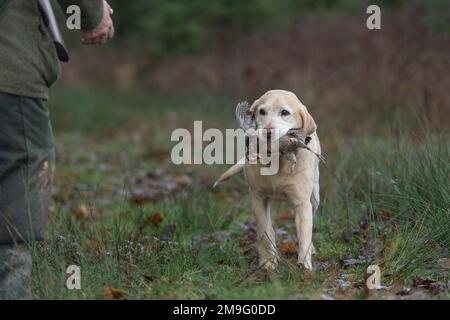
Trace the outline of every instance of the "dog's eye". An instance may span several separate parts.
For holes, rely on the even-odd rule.
[[[266,115],[266,110],[264,109],[260,109],[259,112],[260,115]]]
[[[282,116],[289,116],[290,114],[291,113],[287,110],[282,110],[281,113]]]

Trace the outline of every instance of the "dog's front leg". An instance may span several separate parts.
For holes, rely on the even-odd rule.
[[[314,250],[312,242],[313,218],[312,205],[308,196],[309,192],[305,192],[305,190],[296,186],[289,189],[288,196],[293,208],[293,212],[295,216],[295,220],[298,242],[298,263],[303,265],[307,270],[312,271],[312,265],[311,256]]]
[[[312,236],[313,223],[312,206],[309,199],[301,203],[294,207],[295,215],[295,220],[299,244],[298,261],[299,264],[303,264],[306,269],[312,271],[312,265],[311,256],[313,251]]]
[[[276,245],[275,232],[272,225],[270,210],[270,203],[268,199],[256,193],[252,193],[252,207],[256,222],[257,236],[256,247],[260,265],[269,270],[275,270],[278,263],[278,255]]]

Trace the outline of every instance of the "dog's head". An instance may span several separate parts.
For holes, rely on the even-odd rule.
[[[286,134],[291,128],[302,128],[306,131],[307,135],[311,135],[316,131],[317,127],[312,117],[308,112],[307,108],[303,105],[294,93],[282,90],[272,90],[267,92],[254,102],[250,109],[251,114],[255,122],[257,129],[273,130],[276,135],[275,139],[278,139]]]

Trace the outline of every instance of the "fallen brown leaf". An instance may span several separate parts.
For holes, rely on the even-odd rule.
[[[393,212],[385,210],[381,210],[379,213],[379,217],[383,220],[388,220],[394,217],[395,214]]]
[[[145,275],[143,276],[146,281],[152,282],[154,279],[154,277],[150,275]]]
[[[126,295],[119,289],[109,286],[105,288],[104,297],[107,300],[112,300],[125,299]]]
[[[283,253],[287,255],[295,255],[297,252],[297,246],[294,240],[288,240],[281,245],[280,250]]]
[[[137,189],[132,191],[130,197],[129,201],[134,204],[141,205],[145,203],[157,201],[162,200],[165,196],[163,192],[157,189],[146,190],[142,189]]]
[[[152,214],[150,218],[151,222],[155,225],[159,225],[162,221],[162,217],[160,213],[158,212],[156,212]]]
[[[89,211],[87,206],[83,204],[79,206],[73,211],[73,215],[78,219],[83,220],[87,220],[89,217]]]

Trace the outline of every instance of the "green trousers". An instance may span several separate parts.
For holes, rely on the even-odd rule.
[[[0,93],[0,245],[4,244],[21,243],[44,239],[46,230],[48,210],[51,199],[51,186],[54,167],[54,144],[48,109],[45,100]]]
[[[33,298],[30,288],[31,283],[32,263],[32,259],[30,251],[27,244],[18,244],[16,245],[0,245],[0,300],[28,300]]]

